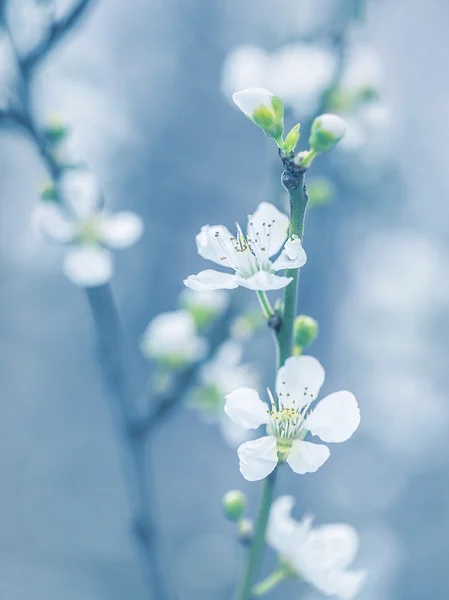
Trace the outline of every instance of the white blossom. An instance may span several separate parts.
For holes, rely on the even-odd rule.
[[[335,59],[330,49],[320,46],[294,43],[286,45],[269,54],[257,46],[247,45],[238,46],[231,51],[226,58],[222,68],[221,85],[224,95],[230,99],[234,90],[255,87],[260,87],[272,90],[300,117],[314,110],[322,91],[330,85],[335,68]]]
[[[237,232],[234,237],[227,228],[221,225],[215,226],[205,225],[196,237],[198,252],[202,257],[234,270],[234,273],[227,273],[209,269],[188,277],[184,282],[187,287],[199,291],[222,289],[231,289],[242,286],[252,290],[271,290],[284,288],[293,278],[276,275],[275,272],[289,268],[299,268],[306,263],[306,255],[299,238],[294,236],[286,241],[289,225],[288,217],[271,204],[263,202],[258,207],[255,213],[249,216],[246,237],[237,223]],[[282,248],[282,252],[274,262],[270,261]]]
[[[365,570],[348,570],[356,556],[359,546],[359,537],[357,531],[352,527],[346,524],[330,524],[312,528],[312,520],[309,516],[298,522],[290,515],[295,502],[292,496],[282,496],[275,500],[271,508],[267,532],[267,542],[279,553],[282,558],[297,575],[315,587],[326,596],[350,600],[358,594],[366,578],[367,574]]]
[[[226,396],[225,411],[231,420],[246,429],[256,429],[265,423],[267,435],[258,439],[249,441],[241,445],[238,450],[241,472],[248,481],[261,480],[273,471],[279,462],[287,462],[294,472],[301,474],[315,472],[328,459],[330,452],[326,445],[303,441],[308,432],[326,442],[343,442],[350,438],[359,425],[360,413],[355,396],[347,391],[341,391],[328,395],[317,404],[313,411],[308,409],[316,399],[325,377],[324,369],[317,359],[310,356],[290,357],[279,370],[276,381],[277,406],[269,389],[271,407],[261,400],[257,391],[248,387],[243,387]]]
[[[190,311],[196,323],[199,328],[209,325],[211,321],[217,317],[225,311],[229,304],[229,294],[226,290],[206,291],[200,292],[189,288],[185,288],[180,295],[180,305]]]
[[[74,170],[68,172],[63,176],[59,186],[60,201],[42,201],[34,208],[33,223],[36,232],[44,238],[55,243],[68,246],[63,265],[64,274],[75,284],[82,287],[90,287],[104,284],[111,278],[114,269],[112,256],[109,249],[122,249],[132,246],[140,237],[143,230],[143,224],[139,216],[132,212],[126,211],[110,214],[102,209],[102,198],[95,182],[87,171]]]
[[[159,314],[150,322],[142,337],[140,345],[142,352],[147,358],[157,360],[172,368],[181,367],[201,359],[207,350],[207,344],[204,338],[198,336],[193,317],[187,310],[177,310]]]

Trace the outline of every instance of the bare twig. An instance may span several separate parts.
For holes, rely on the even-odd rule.
[[[24,73],[28,74],[32,70],[45,59],[48,54],[55,49],[58,44],[82,19],[85,15],[88,8],[93,4],[92,0],[77,0],[72,7],[63,18],[51,24],[48,32],[44,39],[40,42],[26,55],[19,59]]]
[[[149,598],[167,599],[175,596],[169,578],[165,577],[160,553],[157,542],[158,532],[155,516],[156,510],[155,503],[156,495],[152,480],[150,466],[146,459],[147,444],[156,427],[179,403],[194,383],[203,364],[214,355],[220,345],[229,335],[237,305],[231,304],[228,310],[211,329],[209,351],[203,360],[189,367],[176,376],[170,388],[151,399],[146,414],[138,416],[135,412],[124,360],[121,327],[118,313],[110,286],[104,286],[86,289],[86,296],[94,322],[97,334],[99,357],[105,381],[108,387],[112,408],[118,424],[125,456],[124,466],[132,518],[133,532],[137,542],[147,580]],[[53,27],[50,35],[25,60],[19,61],[23,81],[20,112],[11,109],[0,112],[0,120],[16,124],[28,134],[41,155],[50,175],[55,182],[61,177],[62,169],[53,156],[44,137],[39,131],[33,119],[29,93],[33,68],[41,61],[62,37],[79,19],[90,2],[80,1],[67,17]],[[0,21],[3,15],[4,0],[0,0]]]

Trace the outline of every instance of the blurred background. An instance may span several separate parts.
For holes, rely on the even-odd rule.
[[[347,521],[361,532],[361,548],[357,563],[371,573],[360,600],[446,600],[449,517],[449,401],[446,396],[449,314],[447,207],[449,138],[444,134],[449,111],[448,37],[449,5],[445,0],[275,0],[193,0],[93,0],[82,20],[44,61],[33,84],[33,105],[37,123],[56,112],[71,125],[71,150],[86,161],[104,191],[108,208],[135,210],[145,221],[145,234],[137,246],[116,255],[116,274],[112,283],[126,329],[130,370],[136,391],[143,386],[149,367],[137,348],[141,334],[155,314],[176,308],[184,277],[206,267],[196,252],[194,237],[203,224],[242,222],[261,200],[283,204],[275,146],[231,105],[230,94],[240,88],[259,84],[281,95],[288,105],[287,126],[301,120],[304,149],[311,117],[323,107],[345,116],[350,126],[346,142],[311,166],[310,185],[315,178],[315,200],[307,219],[305,245],[309,260],[301,272],[300,310],[320,321],[320,336],[310,350],[328,370],[324,393],[347,388],[357,395],[362,413],[362,426],[351,441],[333,448],[331,460],[315,475],[300,477],[282,470],[278,492],[295,494],[298,518],[306,511],[314,513],[318,523]],[[0,596],[6,600],[114,600],[147,598],[128,523],[129,513],[122,475],[121,450],[95,360],[90,315],[82,292],[61,275],[62,251],[35,239],[29,220],[47,172],[34,145],[17,127],[0,127],[1,358],[0,363]],[[231,525],[221,514],[221,498],[230,487],[245,490],[254,516],[261,486],[246,482],[239,472],[236,452],[211,425],[180,407],[163,425],[147,451],[157,486],[157,518],[170,574],[181,600],[229,599],[244,556]],[[25,52],[44,35],[51,10],[62,16],[70,3],[10,0],[8,17],[18,51]],[[262,329],[247,345],[246,360],[259,368],[264,386],[274,383],[274,354],[270,333]],[[8,36],[0,31],[0,109],[4,109],[18,87]],[[319,599],[310,588],[291,581],[280,592],[287,598]],[[248,292],[243,301],[257,304]]]

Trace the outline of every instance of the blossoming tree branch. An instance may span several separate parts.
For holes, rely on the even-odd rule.
[[[97,333],[102,370],[117,423],[124,455],[133,533],[140,552],[149,598],[176,598],[167,570],[156,519],[155,490],[151,488],[145,449],[159,423],[183,401],[217,423],[227,443],[236,448],[242,476],[250,482],[262,481],[261,501],[255,525],[247,515],[245,496],[233,489],[222,499],[226,516],[235,523],[237,536],[247,545],[247,557],[235,595],[236,600],[262,596],[289,578],[308,583],[328,597],[354,599],[366,578],[365,570],[350,569],[358,550],[358,534],[350,525],[336,524],[314,527],[311,515],[297,522],[291,515],[296,500],[292,495],[275,497],[277,471],[287,465],[299,476],[316,472],[330,457],[329,444],[347,441],[361,422],[357,399],[348,391],[338,391],[318,400],[325,374],[319,360],[303,353],[316,336],[318,324],[312,318],[297,314],[299,270],[308,260],[303,246],[304,223],[308,201],[305,177],[314,160],[337,144],[345,133],[345,121],[332,114],[321,114],[312,123],[308,149],[299,152],[300,123],[284,133],[284,104],[281,98],[263,88],[250,88],[235,93],[233,99],[244,115],[274,141],[283,167],[282,184],[289,197],[290,211],[287,216],[271,203],[262,202],[248,218],[245,230],[237,223],[233,233],[225,225],[203,226],[195,239],[200,256],[220,267],[186,276],[177,309],[155,316],[141,336],[140,349],[153,367],[141,397],[133,398],[126,363],[120,319],[110,284],[114,271],[114,251],[130,248],[143,235],[143,222],[137,214],[126,210],[112,214],[90,168],[67,150],[69,127],[54,117],[42,125],[35,120],[30,94],[35,70],[86,12],[90,0],[78,0],[61,20],[52,21],[42,40],[25,56],[15,53],[21,95],[0,113],[1,120],[17,125],[27,133],[41,155],[50,176],[31,218],[37,236],[63,249],[62,269],[68,280],[84,291]],[[257,373],[242,361],[244,347],[264,319],[275,336],[277,354],[275,385],[259,396]],[[237,286],[256,294],[261,314],[242,310],[229,295]],[[260,578],[260,563],[267,543],[277,553],[278,562],[274,572]],[[5,0],[0,0],[0,18],[14,48],[13,36],[9,33]],[[264,427],[265,433],[253,440],[250,431]],[[266,292],[279,292],[280,296],[273,305]],[[308,440],[313,436],[323,443]]]
[[[276,335],[278,360],[275,393],[267,389],[268,403],[262,400],[256,390],[244,386],[226,395],[225,412],[232,421],[244,429],[266,428],[266,435],[243,443],[237,450],[242,475],[249,481],[264,480],[259,511],[249,546],[246,565],[236,592],[236,600],[247,600],[252,594],[261,596],[289,576],[306,580],[329,597],[354,598],[366,577],[365,571],[348,569],[357,552],[358,535],[348,524],[313,528],[310,516],[297,524],[290,515],[295,500],[288,495],[274,500],[277,469],[285,463],[298,475],[315,472],[329,459],[330,451],[326,444],[317,444],[305,439],[309,434],[327,443],[340,443],[349,439],[360,424],[360,413],[355,396],[346,390],[334,393],[315,403],[324,382],[324,368],[315,357],[302,355],[301,339],[310,324],[302,318],[296,319],[299,270],[307,261],[303,247],[304,223],[308,199],[305,176],[313,161],[318,155],[331,149],[345,134],[346,125],[342,119],[332,114],[324,114],[317,117],[312,124],[308,150],[296,152],[301,127],[297,123],[284,138],[284,107],[281,98],[263,88],[251,88],[234,93],[233,100],[245,115],[275,141],[283,164],[282,183],[289,195],[291,215],[285,216],[272,204],[262,203],[248,219],[246,235],[238,223],[236,235],[222,226],[204,226],[196,238],[199,255],[233,270],[233,274],[209,269],[188,277],[184,284],[196,291],[230,289],[241,286],[256,292],[264,315]],[[267,579],[254,585],[266,541],[279,553],[279,567]],[[242,495],[235,491],[225,495],[224,506],[229,517],[238,523],[244,518],[245,503]],[[283,300],[272,307],[266,291],[284,289]]]

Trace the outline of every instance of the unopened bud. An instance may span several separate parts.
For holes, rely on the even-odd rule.
[[[346,132],[347,126],[344,120],[337,116],[332,114],[322,114],[313,121],[309,142],[311,150],[317,153],[325,152],[330,149],[342,139]]]
[[[299,347],[301,350],[308,347],[316,338],[318,334],[318,324],[316,320],[309,316],[305,315],[300,315],[296,317],[294,324],[294,343],[295,347]]]
[[[244,494],[239,490],[229,490],[223,498],[223,509],[226,517],[230,520],[236,522],[242,520],[245,511],[246,505],[246,498]]]
[[[266,135],[281,143],[284,126],[283,120],[284,116],[284,106],[282,100],[271,92],[262,88],[247,88],[233,94],[233,100],[244,114],[264,131]]]

